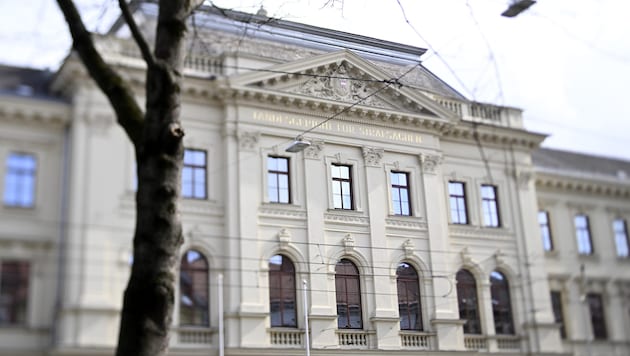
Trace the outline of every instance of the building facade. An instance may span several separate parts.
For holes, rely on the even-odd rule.
[[[630,209],[626,176],[587,178],[545,163],[538,148],[545,135],[525,131],[520,110],[469,101],[421,65],[422,49],[264,17],[207,7],[197,15],[185,65],[182,118],[186,131],[181,206],[184,235],[170,353],[176,355],[217,354],[222,334],[227,355],[295,355],[304,353],[307,322],[312,355],[414,353],[449,355],[484,353],[496,355],[627,355],[630,351],[629,323],[627,219]],[[3,202],[0,212],[0,355],[109,355],[115,347],[123,292],[129,274],[135,210],[135,167],[133,151],[108,104],[75,56],[70,55],[55,73],[3,67],[0,113]],[[137,50],[119,22],[109,34],[96,38],[100,51],[136,89],[139,101],[143,101],[144,66]],[[137,18],[149,37],[156,9],[142,4]],[[311,145],[295,153],[286,150],[298,137]],[[602,160],[625,170],[628,163]]]

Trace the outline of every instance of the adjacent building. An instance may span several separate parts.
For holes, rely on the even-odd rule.
[[[525,130],[520,109],[471,102],[421,65],[423,49],[266,17],[207,7],[197,14],[185,63],[182,116],[186,130],[180,211],[185,228],[170,354],[177,355],[218,354],[221,324],[226,355],[296,355],[304,353],[308,318],[309,347],[313,355],[362,354],[491,355],[626,355],[630,353],[630,278],[627,221],[630,216],[630,163],[539,148],[545,136]],[[129,274],[135,210],[135,167],[133,151],[107,102],[73,54],[54,73],[11,67],[0,67],[0,182],[3,189],[0,219],[0,355],[109,355],[115,347],[123,292]],[[135,87],[140,102],[144,100],[144,65],[134,44],[119,21],[108,34],[95,38],[102,53]],[[149,37],[156,11],[153,4],[136,7],[138,21]],[[297,139],[310,142],[307,148],[286,151]]]

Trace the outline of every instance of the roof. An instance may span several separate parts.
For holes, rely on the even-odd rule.
[[[423,48],[379,39],[270,17],[263,14],[252,14],[218,7],[214,5],[203,5],[195,13],[194,24],[197,28],[196,35],[202,37],[211,32],[219,32],[233,35],[238,43],[240,52],[246,52],[248,47],[243,44],[247,40],[271,45],[278,44],[286,45],[267,52],[272,55],[279,56],[279,52],[292,52],[291,47],[311,50],[313,55],[334,52],[343,49],[352,51],[369,60],[396,77],[422,62],[421,57],[427,50]],[[401,79],[404,84],[414,86],[435,94],[460,100],[467,100],[464,96],[421,64]],[[154,0],[135,0],[130,5],[134,11],[139,11],[144,15],[143,20],[157,17],[157,8]],[[109,34],[114,34],[126,25],[121,16],[110,29]],[[206,50],[210,47],[215,47],[211,44],[203,44]],[[225,49],[219,49],[220,45],[216,44],[218,52]],[[283,60],[280,56],[275,59]]]
[[[599,156],[583,154],[579,153],[545,148],[541,148],[533,152],[532,156],[533,162],[536,167],[557,172],[563,171],[568,173],[591,174],[589,175],[603,176],[616,179],[626,179],[630,174],[630,161]]]
[[[54,97],[49,90],[49,84],[54,73],[50,71],[30,68],[0,65],[0,94],[9,95],[25,96],[48,97]]]

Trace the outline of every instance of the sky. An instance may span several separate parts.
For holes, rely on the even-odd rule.
[[[429,49],[422,59],[425,66],[471,100],[522,108],[527,130],[550,135],[542,146],[553,148],[630,160],[630,90],[626,88],[630,82],[630,22],[626,19],[630,11],[630,2],[626,0],[539,0],[531,8],[512,19],[500,16],[511,0],[214,0],[216,6],[255,13],[262,5],[270,16],[411,45]],[[0,0],[0,63],[55,70],[69,51],[70,39],[55,0],[21,0],[19,7],[13,0]],[[78,0],[86,23],[95,31],[105,31],[117,5],[117,0]]]

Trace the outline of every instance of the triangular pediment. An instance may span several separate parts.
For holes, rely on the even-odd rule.
[[[347,50],[343,50],[293,62],[282,64],[236,76],[229,79],[233,88],[245,88],[302,97],[308,100],[322,100],[367,108],[384,110],[412,115],[424,116],[449,120],[453,119],[453,113],[419,91],[402,84],[400,78],[392,78],[389,74],[372,63]]]

